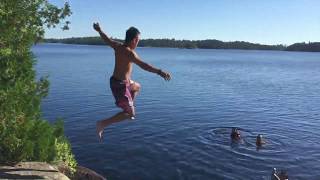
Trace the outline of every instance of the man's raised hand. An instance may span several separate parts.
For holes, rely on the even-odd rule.
[[[101,30],[100,25],[99,27],[99,23],[93,23],[93,27],[96,31],[100,32]]]

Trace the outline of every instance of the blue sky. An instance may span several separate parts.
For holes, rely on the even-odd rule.
[[[99,35],[92,29],[92,22],[99,22],[103,30],[110,36],[123,39],[127,28],[131,26],[137,27],[141,32],[142,39],[153,38],[169,38],[195,40],[212,39],[216,39],[224,41],[246,41],[265,44],[285,44],[289,45],[296,42],[310,42],[320,41],[320,0],[216,0],[69,0],[73,14],[67,19],[71,21],[70,31],[63,31],[59,29],[54,29],[46,30],[45,38],[83,37],[86,36],[95,36]],[[54,4],[60,6],[65,2],[62,0],[48,0]]]

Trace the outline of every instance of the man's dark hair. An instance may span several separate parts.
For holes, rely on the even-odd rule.
[[[125,43],[130,43],[136,36],[140,34],[140,32],[137,28],[133,27],[130,27],[126,32]]]

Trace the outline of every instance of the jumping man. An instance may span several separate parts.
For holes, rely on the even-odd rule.
[[[140,38],[140,33],[138,29],[134,27],[130,27],[126,32],[125,42],[123,43],[118,42],[111,39],[102,31],[98,23],[94,23],[93,28],[99,33],[101,38],[111,47],[114,49],[115,55],[115,65],[114,69],[113,74],[110,79],[110,86],[117,105],[124,111],[118,113],[111,117],[100,121],[97,121],[96,126],[98,136],[101,141],[104,129],[104,128],[108,126],[113,123],[119,122],[129,118],[134,119],[135,115],[134,100],[141,87],[140,84],[131,80],[132,66],[133,63],[137,64],[140,67],[145,70],[159,75],[166,80],[169,81],[171,78],[170,74],[152,66],[149,64],[142,61],[134,50],[137,46]]]

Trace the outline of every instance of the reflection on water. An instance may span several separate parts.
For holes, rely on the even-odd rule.
[[[65,118],[65,131],[72,144],[73,150],[79,163],[93,169],[111,179],[269,179],[274,167],[287,170],[291,179],[320,179],[320,166],[316,160],[320,158],[318,138],[320,134],[319,116],[320,88],[320,53],[309,53],[265,51],[219,50],[148,48],[139,48],[137,51],[144,60],[172,73],[173,79],[168,83],[157,76],[141,70],[135,65],[132,79],[139,81],[142,86],[142,90],[136,101],[137,113],[136,120],[122,122],[107,128],[105,132],[104,143],[99,144],[95,132],[95,121],[111,116],[120,110],[115,107],[108,80],[113,70],[113,52],[104,46],[56,45],[43,44],[32,48],[38,59],[37,70],[38,76],[48,75],[51,83],[49,95],[42,104],[43,116],[52,122],[58,117]],[[232,142],[230,135],[233,126],[240,129],[242,140],[238,142]],[[255,142],[257,134],[262,134],[267,143],[257,150]]]

